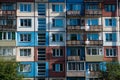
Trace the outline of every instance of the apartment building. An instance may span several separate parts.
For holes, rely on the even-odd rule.
[[[18,69],[18,74],[23,74],[26,80],[101,80],[99,77],[99,71],[107,67],[103,64],[108,61],[114,61],[112,60],[120,61],[119,49],[120,41],[119,16],[120,0],[0,0],[0,58],[7,60],[12,60],[20,63],[22,65]]]

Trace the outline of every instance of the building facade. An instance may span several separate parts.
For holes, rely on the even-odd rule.
[[[120,0],[0,0],[0,58],[7,60],[12,60],[20,63],[22,65],[18,69],[18,73],[23,74],[26,80],[101,80],[99,77],[99,71],[106,67],[103,63],[110,61],[120,61],[120,41],[119,36],[120,38],[120,31],[119,26],[120,22],[119,19],[120,13],[119,15],[120,9]]]

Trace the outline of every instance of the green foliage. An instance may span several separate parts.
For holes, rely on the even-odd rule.
[[[109,62],[106,64],[107,70],[108,71],[101,71],[101,77],[105,80],[120,80],[120,63],[116,62]]]
[[[10,61],[0,61],[0,80],[22,80],[23,76],[18,74],[18,70],[17,69],[19,65],[19,63]]]

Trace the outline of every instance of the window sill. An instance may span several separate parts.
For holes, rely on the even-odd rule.
[[[18,28],[33,28],[30,26],[26,26],[22,27],[22,26]]]
[[[116,58],[118,56],[104,56],[107,58]]]
[[[30,43],[32,41],[19,41],[19,43]]]
[[[57,12],[53,11],[50,13],[65,13],[63,12]]]

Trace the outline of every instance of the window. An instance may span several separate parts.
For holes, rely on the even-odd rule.
[[[89,71],[99,71],[99,64],[97,63],[89,63],[88,65]]]
[[[15,40],[15,32],[0,32],[0,40]]]
[[[20,34],[20,41],[23,42],[30,42],[31,40],[31,34]]]
[[[52,7],[52,11],[55,12],[63,12],[63,5],[61,4],[53,4]]]
[[[63,55],[63,49],[52,49],[53,55],[53,57],[62,57]]]
[[[15,10],[15,8],[14,4],[10,3],[2,3],[2,8],[1,6],[2,10]]]
[[[53,64],[53,71],[58,72],[64,71],[63,70],[63,64]]]
[[[101,80],[103,79],[97,78],[90,78],[87,80]]]
[[[95,33],[97,34],[93,33],[95,34],[87,34],[87,39],[90,40],[99,40],[99,34]]]
[[[0,25],[4,25],[15,26],[16,25],[16,21],[13,19],[0,19]]]
[[[32,21],[31,23],[31,19],[20,19],[20,26],[23,27],[31,27]]]
[[[106,41],[116,41],[116,33],[107,33],[105,34],[106,38]]]
[[[27,56],[25,57],[30,56],[31,56],[31,49],[20,49],[20,56]]]
[[[109,57],[116,57],[117,55],[117,53],[116,48],[107,48],[106,51],[106,56]]]
[[[31,70],[31,65],[29,64],[20,64],[20,72],[30,72]]]
[[[67,24],[71,26],[75,26],[80,25],[80,19],[69,19]]]
[[[63,27],[64,25],[64,20],[62,19],[54,19],[52,20],[53,24],[52,26],[55,27]]]
[[[14,52],[13,54],[13,48],[0,48],[0,56],[13,56]]]
[[[59,42],[63,41],[63,34],[52,34],[52,41]]]
[[[87,3],[85,7],[87,11],[88,10],[96,10],[100,9],[100,8],[99,4],[95,4]]]
[[[115,12],[116,10],[116,8],[114,4],[105,4],[105,11],[110,12]]]
[[[87,21],[87,25],[90,26],[95,26],[99,25],[99,20],[94,18],[95,19],[88,19]]]
[[[67,6],[69,12],[69,10],[76,11],[80,11],[82,7],[80,4],[70,4],[68,5]]]
[[[79,71],[84,70],[84,66],[85,68],[84,63],[85,62],[68,62],[67,67],[68,69],[66,70],[71,71]]]
[[[31,4],[20,4],[20,12],[31,12]]]
[[[71,40],[79,40],[77,38],[77,34],[71,34],[70,39]]]
[[[81,49],[77,48],[71,48],[70,51],[70,56],[80,56],[81,52]]]
[[[87,54],[90,55],[102,55],[102,48],[87,48]]]
[[[105,19],[105,26],[108,27],[116,27],[116,22],[117,22],[115,18],[111,18],[113,19]]]

